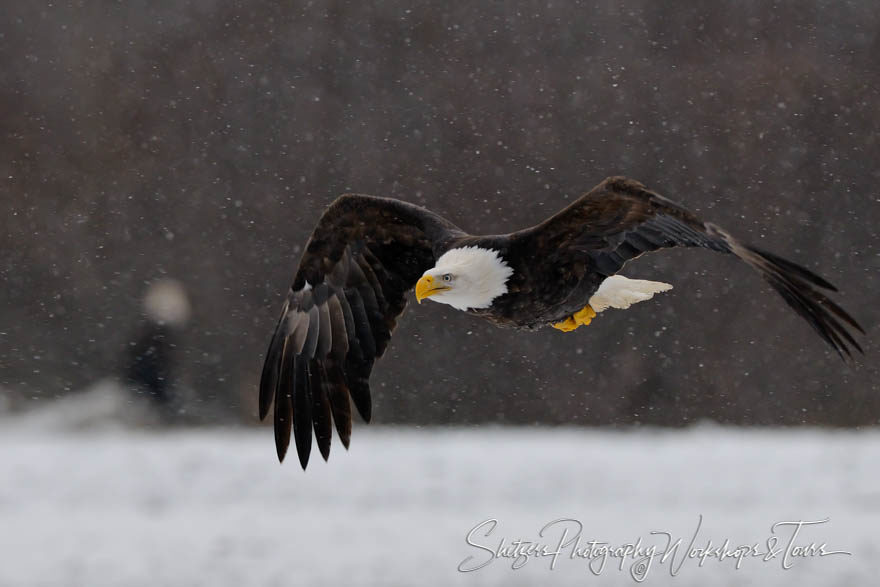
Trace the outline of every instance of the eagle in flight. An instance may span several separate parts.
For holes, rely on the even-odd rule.
[[[371,417],[370,374],[375,361],[383,355],[412,288],[419,303],[427,297],[505,327],[531,330],[549,325],[566,333],[588,323],[605,308],[626,308],[672,287],[665,283],[629,279],[617,274],[628,260],[661,248],[700,247],[735,255],[759,272],[841,357],[851,357],[851,349],[862,350],[852,333],[864,332],[857,322],[820,290],[837,291],[831,283],[802,266],[739,241],[718,226],[703,221],[689,211],[628,178],[610,177],[561,211],[533,227],[503,235],[473,236],[425,208],[394,199],[347,193],[334,201],[322,215],[308,242],[267,351],[259,388],[259,417],[265,419],[274,401],[274,430],[278,459],[285,458],[292,430],[301,466],[305,469],[311,453],[312,430],[322,457],[328,459],[333,423],[344,446],[349,447],[352,402],[366,423]]]

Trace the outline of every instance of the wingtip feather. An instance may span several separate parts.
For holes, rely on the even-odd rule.
[[[807,321],[819,335],[825,341],[834,349],[845,363],[853,359],[851,348],[865,354],[861,346],[847,329],[847,325],[857,332],[864,334],[864,330],[854,318],[815,287],[836,290],[834,286],[810,271],[794,263],[752,247],[734,246],[735,253],[759,271],[793,309]]]

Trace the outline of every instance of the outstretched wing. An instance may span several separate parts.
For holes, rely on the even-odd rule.
[[[300,462],[305,469],[312,446],[312,428],[323,459],[328,459],[333,419],[342,443],[348,448],[351,429],[350,397],[364,420],[370,422],[371,402],[368,380],[374,361],[383,355],[397,320],[406,305],[405,292],[413,287],[420,276],[434,265],[436,254],[463,233],[450,223],[427,210],[396,200],[347,193],[333,202],[320,219],[306,247],[267,352],[260,383],[259,416],[264,420],[274,400],[274,424],[277,454],[282,461],[290,442],[291,426]]]
[[[765,251],[743,244],[716,225],[704,222],[681,206],[647,189],[638,182],[621,177],[607,179],[568,207],[531,230],[534,235],[552,235],[555,247],[590,256],[595,271],[604,276],[610,276],[618,272],[626,262],[648,252],[671,247],[699,247],[736,255],[759,272],[796,312],[806,319],[819,335],[841,355],[851,356],[850,347],[863,351],[847,328],[865,333],[853,318],[824,294],[819,289],[837,291],[834,286],[808,269]]]

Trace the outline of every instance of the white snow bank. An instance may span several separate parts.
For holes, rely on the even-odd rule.
[[[670,564],[654,563],[645,583],[652,585],[865,585],[874,583],[880,523],[880,435],[875,431],[741,430],[704,426],[682,431],[601,431],[586,429],[440,429],[356,428],[348,454],[334,441],[329,464],[316,457],[305,474],[292,457],[283,467],[276,463],[270,429],[151,432],[119,430],[55,431],[34,418],[22,423],[0,419],[0,585],[31,586],[68,585],[154,587],[160,586],[337,585],[632,585],[629,559],[621,572],[612,561],[597,578],[583,561],[562,557],[551,572],[548,558],[532,559],[519,571],[500,558],[479,571],[461,574],[456,568],[470,555],[473,562],[487,560],[486,550],[465,544],[465,534],[485,519],[499,520],[494,533],[475,542],[494,547],[501,538],[535,540],[542,525],[563,517],[582,522],[584,542],[593,539],[619,545],[642,538],[644,545],[661,544],[649,531],[664,530],[688,543],[702,514],[698,543],[764,544],[775,521],[831,519],[828,523],[805,530],[799,543],[827,542],[828,549],[852,551],[852,555],[802,558],[786,571],[779,560],[746,559],[738,571],[733,560],[686,561],[675,578],[670,576]]]

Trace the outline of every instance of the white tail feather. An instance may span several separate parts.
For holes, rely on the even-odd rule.
[[[605,279],[600,285],[595,294],[590,298],[589,303],[595,312],[600,312],[608,308],[625,309],[636,303],[650,299],[654,294],[672,289],[672,285],[666,283],[643,280],[629,279],[620,275],[615,275]]]

